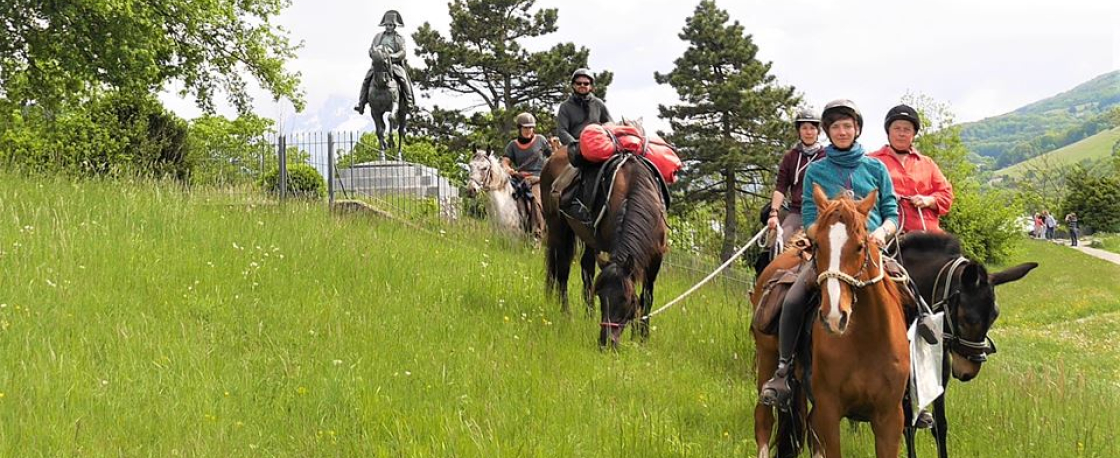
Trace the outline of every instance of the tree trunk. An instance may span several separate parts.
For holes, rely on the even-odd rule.
[[[735,250],[735,242],[737,238],[737,193],[736,191],[734,171],[730,169],[725,169],[723,173],[725,182],[725,194],[724,198],[725,208],[724,237],[720,255],[721,261],[725,261],[733,255]]]

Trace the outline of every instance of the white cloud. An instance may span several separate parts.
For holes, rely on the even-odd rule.
[[[851,98],[861,106],[869,124],[862,142],[874,148],[886,141],[878,120],[909,90],[950,104],[960,122],[1001,114],[1033,101],[1062,92],[1103,73],[1120,68],[1120,2],[1113,0],[990,0],[982,2],[951,0],[932,2],[793,0],[777,2],[765,0],[725,1],[717,3],[752,34],[762,59],[773,63],[773,72],[782,84],[793,85],[818,109],[833,98]],[[647,127],[666,128],[657,117],[657,105],[677,103],[673,89],[653,82],[653,71],[668,72],[687,45],[677,37],[698,2],[659,0],[540,0],[535,7],[559,7],[559,31],[529,45],[544,48],[555,42],[568,41],[591,49],[590,63],[595,70],[610,69],[616,76],[607,96],[612,112],[646,119]],[[417,0],[406,2],[358,2],[339,0],[297,0],[278,20],[304,47],[289,67],[302,73],[309,109],[314,110],[334,94],[354,98],[368,62],[366,51],[385,9],[398,9],[405,20],[404,34],[412,34],[423,21],[446,33],[449,23],[446,0]],[[455,107],[469,106],[470,100],[439,95],[421,103]],[[258,103],[261,116],[292,112],[263,97]],[[191,103],[163,98],[175,110],[189,116]]]

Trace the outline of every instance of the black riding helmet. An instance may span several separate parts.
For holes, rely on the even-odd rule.
[[[838,99],[826,104],[821,117],[821,127],[827,134],[829,126],[841,117],[850,117],[856,120],[860,133],[862,133],[864,124],[862,115],[857,106],[851,100],[845,99]],[[856,138],[860,137],[857,134]]]
[[[571,76],[570,83],[574,83],[577,77],[581,77],[580,76],[588,78],[592,84],[594,84],[595,78],[589,69],[585,68],[580,68],[575,71]]]
[[[909,106],[904,104],[901,104],[890,109],[887,114],[884,123],[884,129],[889,133],[890,124],[897,120],[905,120],[910,122],[914,127],[915,134],[919,132],[921,127],[921,123],[916,110]]]

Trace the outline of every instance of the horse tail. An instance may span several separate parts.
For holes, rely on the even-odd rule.
[[[776,436],[776,456],[780,458],[793,458],[799,456],[804,446],[807,426],[807,409],[806,400],[801,383],[793,382],[791,386],[790,410],[786,412],[779,412],[778,419],[778,428]]]

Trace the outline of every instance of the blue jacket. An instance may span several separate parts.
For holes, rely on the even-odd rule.
[[[846,190],[851,189],[856,200],[864,198],[873,190],[878,190],[877,203],[869,213],[867,221],[867,231],[873,231],[883,224],[885,220],[893,221],[897,228],[898,218],[898,205],[894,195],[892,180],[885,165],[880,161],[865,155],[862,146],[857,143],[849,150],[840,152],[831,145],[826,148],[826,158],[810,165],[806,172],[803,184],[802,210],[803,226],[806,230],[816,221],[818,211],[813,196],[813,184],[818,184],[830,198],[835,198]]]

